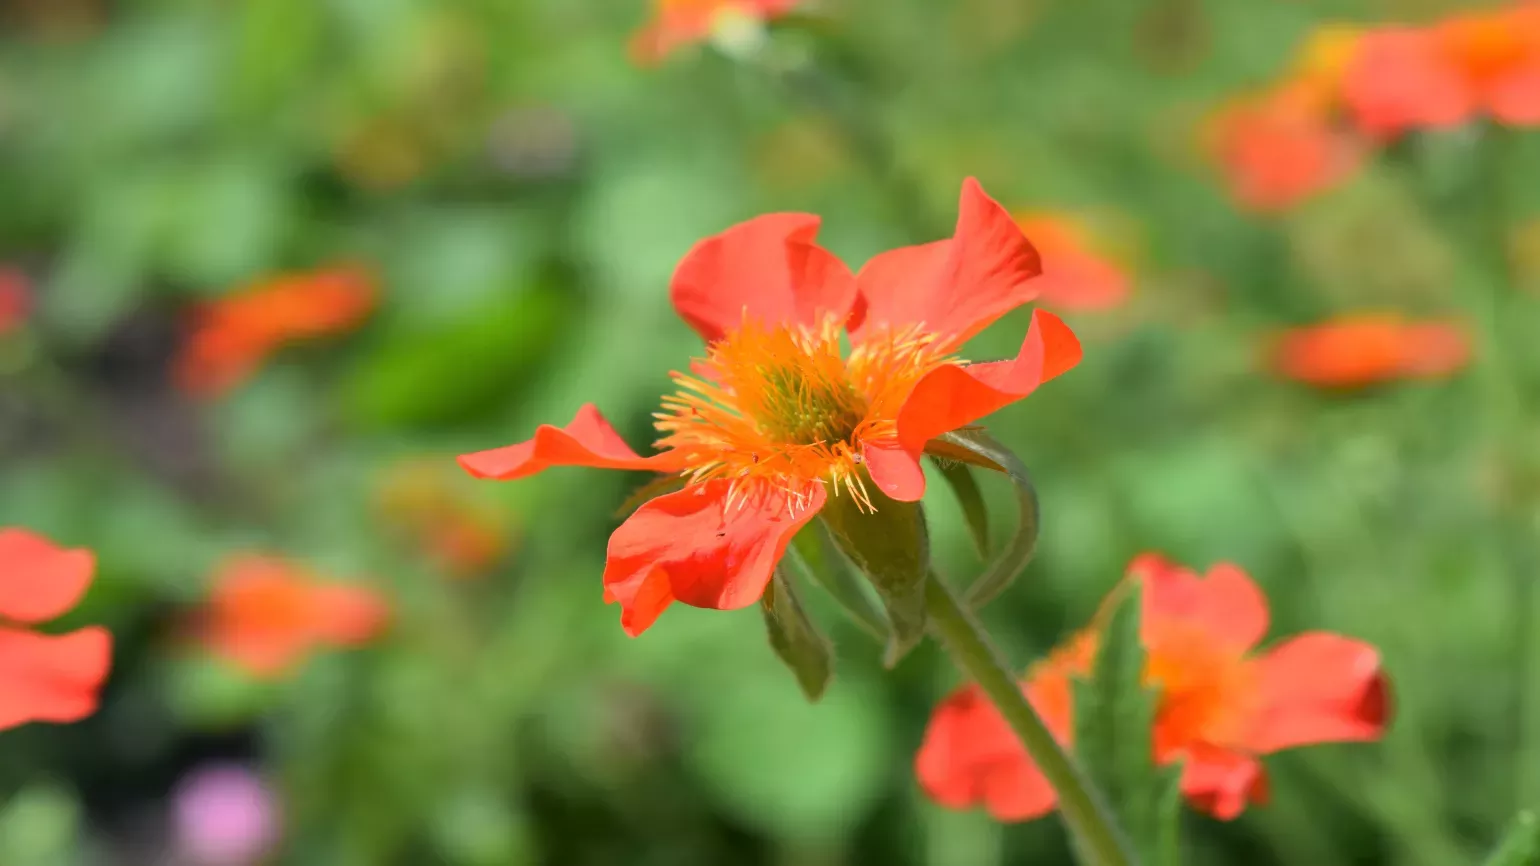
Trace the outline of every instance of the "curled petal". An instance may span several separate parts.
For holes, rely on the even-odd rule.
[[[856,300],[856,280],[842,261],[814,242],[821,220],[812,214],[780,213],[757,217],[700,242],[680,262],[671,281],[671,296],[678,314],[708,342],[716,341],[750,317],[770,326],[785,323],[814,325],[830,314],[843,324]]]
[[[1072,331],[1056,316],[1038,309],[1016,359],[982,364],[942,366],[924,376],[911,391],[897,415],[897,440],[892,443],[880,443],[868,448],[869,469],[876,485],[892,498],[904,501],[917,501],[924,492],[924,479],[919,470],[919,461],[928,440],[971,423],[1031,394],[1039,385],[1074,367],[1080,360],[1082,350]]]
[[[1265,770],[1257,759],[1243,754],[1205,747],[1196,749],[1186,754],[1180,784],[1181,792],[1196,808],[1221,820],[1232,820],[1241,814],[1248,802],[1264,805],[1270,796]]]
[[[1146,642],[1158,642],[1161,632],[1168,629],[1198,629],[1229,650],[1242,654],[1260,641],[1268,629],[1269,613],[1265,597],[1243,570],[1230,563],[1215,564],[1203,578],[1183,567],[1172,564],[1155,554],[1144,554],[1131,563],[1129,574],[1144,581],[1142,622]]]
[[[947,337],[947,345],[958,346],[1004,314],[1034,299],[1039,292],[1031,280],[1042,272],[1039,255],[1004,208],[986,194],[974,178],[964,181],[953,239],[897,249],[875,256],[856,275],[863,306],[850,332],[857,343],[869,332],[923,324],[927,331]]]
[[[91,582],[95,565],[94,555],[88,550],[61,548],[40,535],[18,528],[0,529],[0,617],[22,623],[43,622],[61,616],[77,604]]]
[[[18,629],[0,628],[0,730],[35,721],[66,723],[80,720],[96,710],[98,694],[110,668],[111,636],[104,628],[89,627],[59,636],[45,635]]]
[[[798,503],[778,494],[731,500],[732,483],[718,479],[655,498],[641,506],[611,535],[604,574],[605,600],[622,604],[622,626],[632,637],[644,632],[673,600],[697,607],[728,610],[757,603],[792,537],[816,514],[826,500],[823,486],[815,485],[809,495]]]
[[[639,456],[626,444],[593,404],[585,404],[566,427],[541,425],[531,440],[508,446],[459,456],[458,462],[472,476],[484,479],[513,480],[531,476],[553,466],[586,466],[595,468],[667,472],[679,469],[677,457],[667,452],[646,457]]]
[[[1382,735],[1390,714],[1389,686],[1380,666],[1379,651],[1365,643],[1327,632],[1304,633],[1275,647],[1257,662],[1258,706],[1255,725],[1245,744],[1254,752],[1265,753],[1312,743],[1374,740]]]

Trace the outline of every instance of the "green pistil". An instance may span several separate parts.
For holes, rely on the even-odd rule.
[[[850,440],[865,417],[867,408],[865,398],[847,382],[808,378],[805,371],[794,368],[766,368],[760,373],[766,385],[766,398],[762,415],[755,419],[766,434],[781,442],[804,445],[828,444]]]

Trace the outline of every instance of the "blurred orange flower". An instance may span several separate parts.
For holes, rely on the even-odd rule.
[[[765,22],[789,13],[804,0],[653,0],[653,18],[632,38],[631,55],[636,62],[646,65],[656,64],[678,49],[704,41],[721,28],[740,22]]]
[[[195,312],[193,329],[175,364],[178,384],[190,393],[204,398],[223,394],[250,376],[272,352],[288,342],[345,332],[357,326],[374,308],[378,296],[374,279],[360,267],[337,267],[315,271],[285,275],[261,282],[232,294],[200,306]]]
[[[18,269],[0,268],[0,337],[20,328],[24,323],[30,311],[31,303],[31,292],[29,280]]]
[[[1408,27],[1387,27],[1365,34],[1357,54],[1345,73],[1342,97],[1364,134],[1384,140],[1415,128],[1439,128],[1455,126],[1471,118],[1477,107],[1473,94],[1457,68],[1444,53],[1433,30]]]
[[[1209,146],[1237,202],[1246,209],[1261,212],[1283,211],[1342,182],[1358,167],[1362,150],[1349,133],[1337,127],[1321,102],[1321,94],[1312,86],[1286,86],[1232,103],[1214,116],[1209,129]]]
[[[1225,821],[1240,815],[1248,802],[1265,803],[1268,790],[1261,755],[1312,743],[1374,740],[1383,733],[1389,714],[1388,688],[1376,649],[1364,643],[1326,632],[1309,632],[1289,639],[1259,655],[1251,652],[1267,630],[1269,616],[1265,598],[1245,573],[1232,564],[1215,565],[1204,577],[1149,553],[1131,563],[1128,579],[1142,582],[1141,638],[1148,655],[1143,679],[1160,691],[1151,743],[1156,764],[1182,763],[1181,790],[1192,805]],[[985,807],[996,819],[1011,821],[1037,818],[1053,810],[1057,797],[1002,718],[975,685],[948,696],[932,717],[915,764],[921,786],[938,803],[953,808]],[[1061,742],[1071,742],[1073,723],[1071,678],[1087,674],[1096,655],[1096,624],[1029,671],[1022,690]]]
[[[1013,215],[1016,224],[1037,249],[1042,259],[1042,274],[1035,282],[1039,292],[1038,303],[1049,308],[1068,312],[1106,310],[1119,306],[1127,300],[1131,287],[1129,275],[1113,261],[1097,253],[1092,244],[1090,232],[1073,218],[1058,214],[1022,212]]]
[[[1275,368],[1288,378],[1323,387],[1351,388],[1404,379],[1446,378],[1466,366],[1472,353],[1466,330],[1454,321],[1411,322],[1394,313],[1372,313],[1344,316],[1322,324],[1284,331],[1272,349]]]
[[[0,692],[0,730],[35,721],[75,722],[96,711],[99,693],[110,669],[111,635],[101,626],[91,626],[61,635],[46,635],[17,625],[33,625],[57,618],[75,607],[91,584],[96,560],[89,550],[60,548],[41,536],[19,528],[0,529],[0,623]]]
[[[1494,10],[1462,14],[1430,27],[1387,27],[1368,33],[1344,76],[1344,99],[1366,134],[1387,139],[1411,129],[1448,127],[1463,123],[1484,112],[1507,125],[1540,124],[1540,3],[1524,2]]]
[[[1039,255],[1003,208],[971,177],[964,184],[952,238],[883,252],[855,273],[815,241],[821,219],[808,213],[762,215],[697,243],[677,266],[669,289],[677,312],[704,339],[705,355],[673,375],[677,388],[655,415],[657,453],[644,457],[634,452],[591,403],[564,427],[541,425],[529,441],[460,456],[458,463],[474,477],[514,481],[562,465],[683,475],[683,489],[657,496],[638,507],[610,537],[603,580],[606,601],[620,603],[622,627],[633,637],[648,629],[673,602],[726,611],[757,603],[792,537],[836,495],[867,511],[880,507],[868,484],[896,501],[919,501],[926,489],[921,457],[931,439],[973,423],[1023,398],[1080,362],[1081,348],[1072,331],[1052,313],[1036,309],[1016,358],[965,365],[954,356],[972,336],[1038,296]]]
[[[317,647],[353,647],[367,644],[385,628],[389,619],[389,605],[374,591],[365,587],[324,582],[310,572],[288,561],[264,555],[244,554],[227,559],[216,571],[214,586],[198,625],[208,650],[258,678],[278,678],[296,669]]]
[[[499,562],[512,546],[513,531],[499,509],[470,498],[454,486],[454,481],[465,481],[463,476],[453,479],[445,476],[443,464],[436,460],[412,461],[393,467],[386,475],[378,490],[378,503],[382,516],[452,575],[466,577],[482,574]]]
[[[1511,125],[1540,125],[1540,3],[1524,2],[1496,10],[1459,15],[1436,26],[1434,33],[1442,53],[1460,74],[1474,101],[1499,121]]]

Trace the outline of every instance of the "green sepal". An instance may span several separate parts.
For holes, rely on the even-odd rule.
[[[974,544],[981,558],[987,558],[989,553],[989,527],[987,507],[977,481],[968,465],[943,458],[932,457],[932,462],[956,495]]]
[[[883,663],[890,669],[925,636],[925,592],[930,556],[927,524],[920,503],[895,501],[873,488],[870,494],[875,511],[866,510],[850,496],[830,496],[819,515],[837,546],[866,577],[883,603],[889,625]]]
[[[889,632],[886,617],[872,596],[872,591],[854,570],[852,566],[834,546],[826,526],[818,521],[803,528],[795,537],[782,559],[782,566],[823,588],[858,627],[879,641],[885,641]]]
[[[1143,861],[1152,864],[1168,863],[1178,845],[1176,822],[1180,821],[1179,768],[1158,769],[1154,764],[1152,735],[1159,693],[1143,683],[1146,654],[1140,635],[1141,592],[1139,584],[1130,581],[1118,589],[1109,612],[1098,628],[1098,650],[1089,676],[1072,679],[1075,753],[1086,772],[1107,798]]]
[[[796,594],[793,583],[778,569],[762,595],[761,606],[770,643],[777,656],[791,669],[806,697],[815,703],[822,696],[833,675],[832,645],[807,614]]]
[[[1034,556],[1040,529],[1040,507],[1035,487],[1026,468],[1016,456],[981,429],[968,428],[945,434],[927,444],[926,452],[935,457],[980,467],[1007,475],[1015,490],[1018,506],[1018,526],[1010,542],[983,574],[972,583],[965,594],[964,602],[972,609],[978,610],[1006,590]]]
[[[1495,850],[1484,862],[1484,866],[1535,866],[1540,863],[1540,825],[1534,813],[1522,810],[1511,822],[1503,838]]]

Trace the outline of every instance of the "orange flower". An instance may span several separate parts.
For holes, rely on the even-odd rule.
[[[1433,36],[1442,54],[1459,73],[1475,102],[1501,122],[1513,125],[1540,125],[1540,3],[1528,2],[1492,11],[1460,15],[1436,26]]]
[[[184,389],[198,396],[215,396],[226,392],[250,376],[270,354],[285,343],[348,331],[358,325],[375,306],[377,291],[372,278],[360,268],[342,267],[282,276],[262,282],[200,307],[195,314],[193,331],[177,362],[176,376]]]
[[[1268,628],[1266,599],[1239,567],[1217,564],[1203,577],[1151,554],[1133,561],[1128,576],[1144,584],[1140,634],[1147,653],[1145,680],[1160,691],[1151,743],[1156,764],[1183,762],[1181,789],[1192,805],[1223,820],[1237,817],[1248,802],[1266,802],[1266,775],[1258,756],[1311,743],[1375,740],[1382,734],[1389,714],[1388,690],[1376,649],[1364,643],[1320,631],[1292,637],[1260,655],[1251,652]],[[1040,817],[1053,809],[1057,797],[996,710],[973,685],[950,695],[933,715],[915,762],[920,784],[937,803],[956,809],[982,805],[997,819],[1011,821]],[[1074,717],[1069,678],[1089,672],[1096,651],[1095,626],[1028,672],[1022,690],[1061,742],[1070,743]]]
[[[1130,291],[1129,275],[1113,262],[1095,252],[1089,239],[1089,232],[1071,217],[1042,213],[1017,213],[1015,217],[1016,224],[1038,250],[1042,258],[1042,275],[1034,285],[1040,294],[1039,301],[1044,306],[1066,311],[1094,311],[1114,308],[1126,301]]]
[[[277,678],[295,669],[319,646],[350,647],[364,645],[382,631],[390,617],[387,605],[374,591],[363,587],[321,582],[316,576],[282,559],[248,554],[234,557],[221,564],[200,626],[208,649],[258,678]]]
[[[1359,51],[1346,71],[1343,86],[1343,99],[1365,134],[1378,139],[1389,139],[1411,129],[1452,127],[1471,119],[1479,107],[1478,96],[1434,30],[1406,27],[1388,27],[1364,35]]]
[[[1470,359],[1470,344],[1465,329],[1451,321],[1410,322],[1395,313],[1349,315],[1322,324],[1285,331],[1272,352],[1276,369],[1288,378],[1323,387],[1353,388],[1401,379],[1445,378],[1463,368]]]
[[[76,606],[90,585],[95,567],[94,554],[85,550],[60,548],[44,538],[21,528],[0,529],[0,619],[7,623],[0,626],[0,730],[35,721],[74,722],[92,714],[98,706],[98,695],[110,669],[111,636],[104,628],[94,625],[62,635],[48,635],[17,626],[38,624],[59,617]]]
[[[791,537],[821,509],[828,495],[849,496],[863,508],[873,508],[868,479],[887,497],[916,502],[926,489],[920,460],[929,441],[1011,404],[1079,362],[1080,348],[1072,332],[1054,315],[1037,310],[1016,359],[969,365],[955,355],[968,338],[1037,295],[1038,255],[1003,208],[970,179],[963,184],[957,228],[952,239],[882,253],[855,274],[815,242],[818,216],[790,213],[761,216],[698,243],[681,262],[670,285],[675,309],[707,342],[705,357],[673,377],[679,389],[655,416],[660,452],[645,458],[634,453],[592,405],[585,405],[567,427],[541,426],[530,441],[460,457],[460,464],[475,477],[510,480],[562,464],[683,474],[686,487],[643,504],[611,535],[603,580],[606,600],[622,605],[622,626],[633,636],[647,629],[674,600],[704,608],[735,609],[756,603]],[[848,332],[852,351],[842,355],[843,333]]]
[[[634,36],[631,45],[632,56],[639,63],[650,65],[659,62],[678,49],[704,41],[720,29],[741,21],[765,22],[789,13],[803,0],[654,0],[653,19]]]
[[[407,535],[434,560],[451,574],[466,577],[482,574],[502,559],[509,549],[512,531],[497,509],[467,498],[443,475],[444,465],[435,460],[431,462],[409,462],[393,468],[386,476],[379,490],[378,499],[382,516],[399,530]]]
[[[0,269],[0,337],[20,328],[28,316],[31,305],[31,294],[29,281],[19,270],[8,269]]]
[[[1243,208],[1260,212],[1274,212],[1287,209],[1342,182],[1356,169],[1362,153],[1354,140],[1332,123],[1330,115],[1322,110],[1318,92],[1312,87],[1288,86],[1237,102],[1220,111],[1210,127],[1210,148],[1226,178],[1232,195]]]

